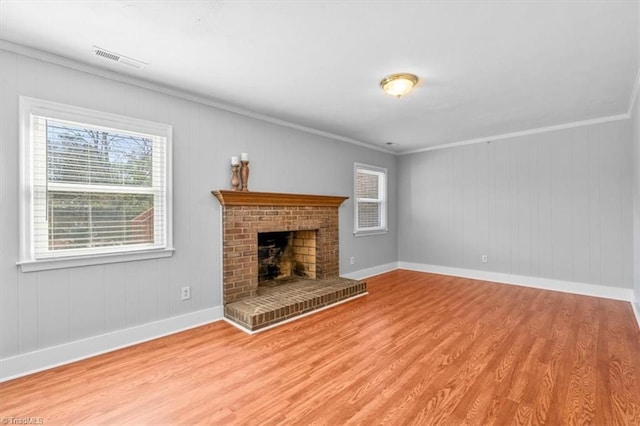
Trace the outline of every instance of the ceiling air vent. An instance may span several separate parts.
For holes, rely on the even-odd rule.
[[[92,49],[95,55],[99,57],[103,58],[123,64],[137,69],[141,69],[148,65],[147,63],[113,52],[103,49],[97,46],[93,46]]]

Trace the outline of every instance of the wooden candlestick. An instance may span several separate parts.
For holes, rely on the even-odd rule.
[[[236,164],[231,166],[232,168],[231,186],[233,191],[239,191],[240,189],[240,183],[239,170],[240,166]]]
[[[248,168],[249,161],[241,161],[241,167],[240,172],[242,184],[242,191],[248,191],[249,166]]]

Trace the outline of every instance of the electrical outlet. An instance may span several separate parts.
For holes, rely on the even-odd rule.
[[[355,257],[353,256],[351,257],[350,257],[349,261],[351,265],[354,265],[355,263]]]
[[[181,292],[181,300],[186,300],[190,299],[191,295],[190,294],[190,286],[185,286],[187,287],[182,287]]]
[[[486,255],[482,255],[481,257],[482,263],[488,263],[488,256]]]

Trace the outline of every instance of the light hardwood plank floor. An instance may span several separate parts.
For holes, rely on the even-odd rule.
[[[369,295],[251,337],[222,321],[1,384],[0,389],[0,417],[41,417],[46,424],[368,424],[551,424],[640,425],[640,334],[629,303],[418,272],[396,271],[368,279]]]

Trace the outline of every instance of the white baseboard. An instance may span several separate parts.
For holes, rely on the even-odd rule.
[[[386,264],[380,265],[374,267],[363,269],[342,275],[340,277],[357,280],[361,280],[373,276],[388,272],[395,270],[399,268],[398,262],[391,262]]]
[[[0,382],[9,380],[112,351],[182,331],[223,319],[223,309],[221,305],[216,307],[202,310],[141,325],[59,345],[7,358],[0,360]]]
[[[425,272],[448,275],[493,282],[523,286],[542,289],[597,297],[632,302],[633,300],[633,290],[619,287],[611,287],[599,285],[568,281],[511,274],[458,268],[435,265],[413,263],[407,262],[398,262],[400,269],[404,269]]]
[[[0,382],[6,381],[126,347],[224,319],[222,306],[207,309],[157,321],[80,340],[7,358],[0,360]],[[631,303],[639,328],[640,326],[640,301],[635,298],[632,290],[623,288],[518,275],[406,262],[393,262],[341,275],[350,279],[362,279],[399,269],[419,271],[529,287],[626,301]]]
[[[635,295],[635,300],[631,302],[631,303],[636,320],[638,324],[639,329],[640,327],[640,298],[639,300],[640,295]]]

